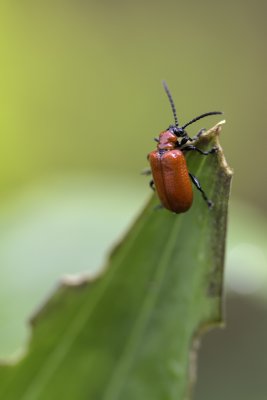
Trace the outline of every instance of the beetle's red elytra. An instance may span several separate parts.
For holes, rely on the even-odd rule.
[[[157,192],[162,205],[167,209],[176,213],[181,213],[186,211],[191,207],[193,199],[193,194],[191,181],[189,176],[185,158],[181,150],[177,149],[174,149],[162,154],[158,151],[154,151],[150,153],[149,158],[156,189]]]
[[[187,143],[193,141],[199,137],[206,130],[202,128],[195,137],[190,138],[185,130],[185,127],[207,116],[212,115],[221,114],[223,112],[215,111],[202,114],[181,127],[179,125],[175,107],[172,97],[166,83],[164,81],[163,84],[171,105],[174,117],[175,125],[170,125],[168,129],[160,133],[159,138],[155,139],[157,142],[157,149],[148,154],[148,159],[150,163],[153,180],[151,180],[150,185],[157,193],[163,207],[175,213],[183,213],[190,209],[193,201],[193,197],[192,182],[201,193],[203,198],[210,209],[213,205],[212,201],[208,199],[197,178],[188,171],[186,160],[184,154],[187,151],[196,151],[203,155],[208,155],[216,152],[217,148],[214,147],[207,151],[203,151],[195,146]]]

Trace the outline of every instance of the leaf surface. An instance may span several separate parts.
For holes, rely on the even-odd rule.
[[[32,320],[32,336],[26,353],[17,363],[0,366],[0,398],[7,400],[44,400],[57,398],[87,400],[184,400],[191,386],[191,360],[193,342],[200,332],[210,326],[221,323],[222,283],[227,212],[231,174],[220,149],[217,153],[206,157],[198,154],[187,154],[189,171],[198,177],[203,187],[214,203],[214,208],[209,210],[199,192],[195,189],[193,206],[187,213],[178,215],[165,210],[155,210],[158,201],[155,195],[125,237],[112,253],[105,267],[98,276],[78,282],[64,282]],[[204,149],[214,145],[219,146],[218,137],[222,122],[204,134],[197,145]]]

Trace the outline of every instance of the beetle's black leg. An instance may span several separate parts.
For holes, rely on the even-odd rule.
[[[152,179],[149,184],[152,190],[155,191],[155,187],[154,182]]]
[[[190,140],[191,139],[187,136],[187,137],[182,138],[181,142],[180,140],[179,147],[180,147],[187,143],[189,139]]]
[[[206,128],[204,128],[200,129],[200,131],[191,139],[190,140],[190,141],[194,141],[198,139],[200,136],[201,138],[201,136],[206,130]]]
[[[179,143],[178,139],[175,146],[177,148],[180,148],[184,146],[187,142],[191,140],[188,136],[184,137],[183,137]]]
[[[203,198],[207,204],[210,209],[213,207],[213,202],[207,198],[207,196],[203,189],[202,189],[200,184],[198,180],[194,175],[189,172],[189,175],[193,183],[201,193]]]
[[[207,151],[204,151],[200,149],[195,146],[191,145],[189,145],[185,147],[181,150],[186,151],[196,151],[203,155],[206,155],[214,153],[219,149],[216,147],[214,147]]]
[[[193,138],[189,138],[189,142],[190,140],[191,142],[197,140],[200,136],[201,138],[201,136],[206,130],[206,128],[202,128]]]
[[[141,175],[151,175],[152,173],[153,172],[149,169],[148,168],[144,169],[141,173]]]
[[[162,204],[159,204],[155,206],[154,209],[155,211],[160,210],[164,208]]]

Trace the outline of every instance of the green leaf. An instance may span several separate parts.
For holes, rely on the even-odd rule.
[[[222,283],[227,209],[231,173],[220,151],[207,157],[197,154],[188,155],[189,170],[198,177],[204,189],[215,205],[210,211],[197,190],[192,208],[185,214],[176,215],[166,210],[155,210],[159,200],[154,196],[127,235],[112,253],[106,266],[98,276],[85,279],[63,281],[60,287],[32,320],[32,336],[26,354],[16,363],[4,365],[0,369],[0,398],[7,400],[44,400],[57,398],[87,400],[179,400],[185,399],[191,386],[192,356],[192,346],[199,333],[210,326],[221,323]],[[218,137],[222,122],[202,136],[197,145],[204,149],[214,145],[219,146]]]

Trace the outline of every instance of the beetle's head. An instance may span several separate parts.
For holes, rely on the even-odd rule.
[[[186,131],[185,131],[183,127],[181,127],[174,125],[170,125],[168,129],[175,135],[177,135],[175,136],[179,138],[182,137],[186,137],[188,136]]]

